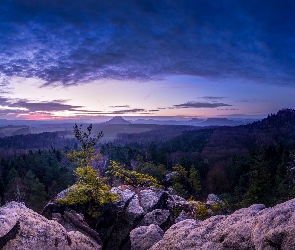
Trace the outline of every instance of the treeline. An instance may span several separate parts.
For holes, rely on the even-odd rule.
[[[71,184],[73,183],[73,167],[64,155],[62,151],[54,149],[42,150],[40,149],[36,151],[29,150],[29,153],[16,154],[7,158],[3,157],[0,162],[0,197],[1,205],[12,200],[16,201],[25,202],[27,206],[39,212],[40,212],[49,199],[55,196],[59,192],[67,188]]]
[[[78,141],[72,138],[67,138],[63,136],[58,132],[42,132],[44,133],[34,134],[24,134],[18,135],[8,136],[1,138],[0,139],[0,148],[5,149],[15,149],[13,150],[21,149],[25,150],[26,149],[32,150],[33,149],[48,149],[52,147],[56,148],[73,147],[77,142]]]

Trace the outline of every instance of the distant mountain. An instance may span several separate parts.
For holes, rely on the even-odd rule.
[[[146,119],[138,119],[134,121],[131,123],[136,124],[149,124],[166,125],[187,125],[188,123],[187,121],[171,120],[162,120]]]
[[[131,124],[130,122],[124,119],[120,116],[115,116],[117,117],[114,117],[110,120],[102,123],[100,123],[104,125],[119,124]]]
[[[203,119],[195,118],[192,118],[192,119],[188,121],[190,122],[198,123],[204,121]]]
[[[201,126],[235,126],[244,125],[244,123],[243,122],[230,120],[226,118],[208,118],[208,119],[198,124]]]

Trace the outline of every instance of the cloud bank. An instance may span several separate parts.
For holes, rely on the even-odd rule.
[[[223,103],[219,103],[215,102],[211,103],[207,102],[188,102],[186,103],[174,105],[174,107],[179,108],[214,108],[228,106],[233,106],[228,104]]]
[[[0,6],[0,78],[4,86],[12,76],[37,78],[45,81],[45,85],[57,84],[70,85],[101,79],[135,80],[142,81],[165,78],[170,75],[183,75],[200,76],[213,79],[236,79],[261,83],[295,85],[295,49],[295,2],[291,0],[281,1],[229,0],[210,1],[146,0],[141,1],[131,0],[122,1],[108,0],[62,0],[47,0],[15,1],[3,0]]]

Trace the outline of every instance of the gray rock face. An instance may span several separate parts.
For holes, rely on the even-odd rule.
[[[123,185],[120,189],[120,187],[113,187],[111,190],[111,192],[118,195],[119,197],[116,203],[117,208],[122,212],[127,202],[131,200],[135,195],[135,192],[134,192],[127,188],[123,188]]]
[[[141,190],[139,195],[140,197],[140,203],[145,212],[149,212],[156,208],[162,207],[165,205],[165,201],[162,199],[161,199],[164,195],[165,197],[165,192],[161,189],[157,189],[151,188],[153,189],[147,189]]]
[[[131,250],[145,250],[149,249],[149,248],[160,240],[162,239],[164,232],[159,226],[152,224],[151,225],[138,227],[130,232]]]
[[[272,208],[266,208],[261,204],[252,205],[248,208],[241,209],[230,215],[226,216],[214,216],[204,221],[185,220],[173,225],[167,230],[162,239],[150,248],[150,250],[174,250],[178,249],[193,250],[197,249],[204,250],[211,250],[234,249],[243,250],[256,249],[273,250],[277,249],[286,250],[295,250],[295,199],[286,202],[278,205]]]
[[[53,249],[66,250],[97,249],[101,249],[101,246],[93,239],[77,231],[73,231],[67,232],[65,228],[57,222],[53,220],[48,220],[42,216],[28,208],[23,204],[15,202],[11,202],[0,208],[0,249],[6,250],[17,249],[21,250],[30,249],[38,249],[42,250]]]
[[[135,220],[142,217],[145,213],[145,212],[142,206],[141,205],[137,193],[131,200],[127,208],[126,212],[126,216],[131,220]]]
[[[175,219],[175,223],[177,223],[181,221],[189,219],[193,219],[189,214],[184,211],[181,211],[181,212],[177,218]]]
[[[166,207],[167,193],[160,189],[151,188],[141,189],[135,189],[129,186],[121,186],[110,189],[112,192],[119,195],[119,199],[114,203],[112,208],[105,210],[98,219],[98,222],[96,228],[102,238],[105,250],[130,249],[130,240],[129,233],[135,228],[141,225],[146,225],[147,226],[153,223],[157,224],[155,214],[147,216],[145,220],[141,223],[144,217],[156,209],[160,208],[162,209]],[[158,216],[160,221],[158,223],[162,224],[166,222],[169,216]],[[162,222],[160,218],[165,217]],[[152,221],[151,217],[155,217]]]
[[[170,210],[156,209],[151,212],[146,214],[138,226],[147,226],[152,224],[160,226],[162,228],[167,229],[165,225],[169,224],[170,214]]]
[[[224,204],[224,203],[217,195],[213,194],[209,194],[207,198],[207,202],[204,204],[209,205],[214,205],[215,203],[219,203]]]

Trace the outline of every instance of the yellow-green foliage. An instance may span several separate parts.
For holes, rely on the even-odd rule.
[[[151,176],[147,174],[142,174],[136,171],[131,171],[126,169],[118,163],[114,161],[110,161],[109,171],[106,172],[122,180],[125,184],[134,186],[135,187],[141,186],[142,187],[153,186],[157,188],[160,188],[161,186],[156,179]]]
[[[98,207],[103,204],[111,202],[117,199],[116,195],[111,193],[109,187],[104,183],[104,179],[100,177],[98,171],[94,170],[92,167],[88,166],[89,167],[80,167],[75,170],[75,174],[77,178],[77,181],[74,186],[70,188],[65,198],[60,199],[57,201],[59,204],[70,205],[82,205],[86,204],[89,205],[88,212],[90,214],[93,216],[97,216]]]
[[[229,205],[227,201],[226,200],[224,204],[223,204],[219,202],[217,202],[212,205],[211,209],[215,215],[219,214],[221,213],[229,207]]]
[[[184,167],[183,167],[179,164],[175,165],[172,169],[173,169],[173,171],[177,172],[177,175],[179,179],[183,179],[187,178],[187,176],[188,172],[186,171]]]
[[[195,209],[194,216],[196,219],[203,220],[209,218],[210,216],[208,209],[207,209],[205,204],[203,202],[199,202],[195,204],[193,205],[195,205]]]

